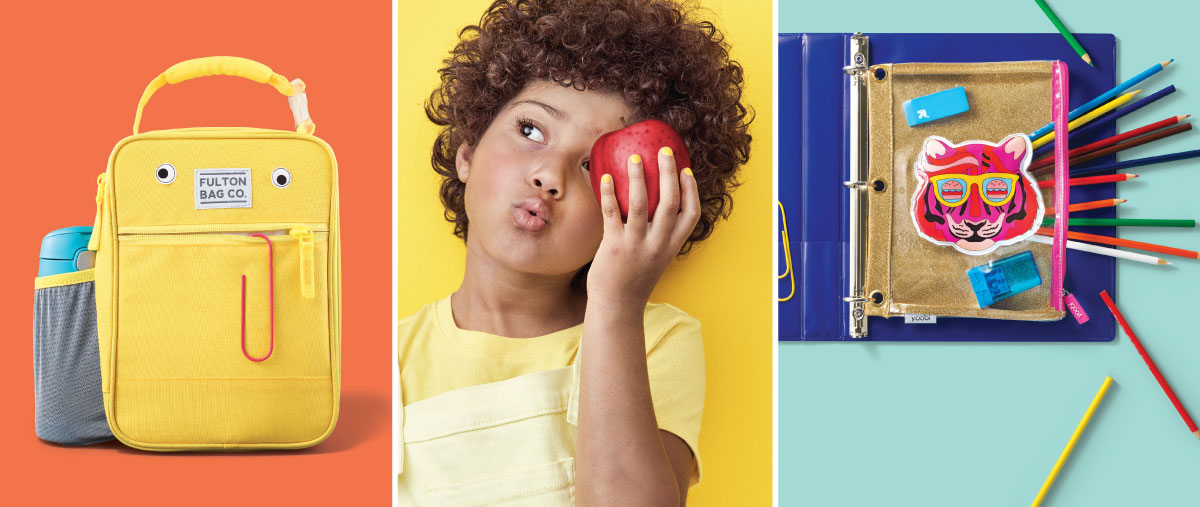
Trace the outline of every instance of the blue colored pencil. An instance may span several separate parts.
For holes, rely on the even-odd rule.
[[[1178,160],[1200,157],[1200,149],[1164,155],[1141,158],[1105,164],[1079,170],[1072,169],[1070,172],[1070,178],[1097,173],[1112,171],[1132,167],[1136,167]]]
[[[1159,72],[1173,61],[1174,59],[1153,64],[1150,68],[1118,85],[1114,88],[1094,98],[1090,101],[1079,107],[1069,113],[1068,121],[1073,120],[1107,102],[1151,76]],[[1036,139],[1050,132],[1053,127],[1053,122],[1039,129],[1030,135],[1031,139]]]
[[[1130,113],[1176,91],[1175,85],[1169,85],[1161,90],[1107,114],[1071,132],[1068,137],[1069,141],[1073,143],[1078,138],[1094,133],[1105,126]],[[1053,149],[1054,141],[1034,150],[1033,160],[1040,158]]]

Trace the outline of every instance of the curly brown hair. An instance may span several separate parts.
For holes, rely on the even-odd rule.
[[[618,91],[638,118],[661,118],[677,130],[687,145],[698,186],[701,209],[700,220],[679,253],[689,252],[693,244],[711,235],[718,221],[732,213],[731,191],[738,185],[738,168],[748,161],[751,138],[747,130],[753,115],[741,102],[744,72],[738,62],[731,60],[723,34],[710,22],[689,19],[696,9],[667,0],[494,0],[477,25],[466,26],[459,34],[460,40],[439,71],[441,81],[424,108],[430,121],[442,127],[433,145],[432,168],[443,177],[440,192],[447,220],[455,224],[455,234],[466,240],[469,225],[464,205],[465,184],[458,179],[455,164],[456,151],[460,144],[476,145],[500,109],[532,80],[548,80],[581,90]]]

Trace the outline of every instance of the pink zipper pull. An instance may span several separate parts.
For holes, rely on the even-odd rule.
[[[1073,294],[1063,289],[1063,300],[1065,308],[1074,317],[1078,324],[1084,324],[1090,320],[1086,312]]]

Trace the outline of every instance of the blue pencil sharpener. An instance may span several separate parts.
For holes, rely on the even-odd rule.
[[[38,274],[39,277],[72,272],[91,268],[94,264],[94,254],[87,249],[92,231],[92,226],[76,226],[56,230],[46,235],[42,241]]]
[[[1041,284],[1041,279],[1033,255],[1029,250],[1012,256],[992,261],[985,265],[969,269],[967,273],[980,308],[988,307],[996,302],[1037,286]]]

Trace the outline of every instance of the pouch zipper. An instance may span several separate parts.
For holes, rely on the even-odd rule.
[[[315,298],[315,241],[317,232],[325,233],[325,230],[317,231],[311,225],[296,225],[289,228],[273,228],[266,230],[226,230],[220,231],[198,230],[196,226],[185,226],[169,227],[151,226],[134,228],[136,232],[119,232],[118,235],[126,240],[149,239],[171,239],[178,238],[183,241],[190,237],[201,236],[212,236],[243,239],[249,243],[259,243],[261,239],[253,237],[254,235],[291,237],[297,241],[299,256],[299,278],[302,298]],[[210,230],[212,226],[201,226]]]
[[[312,230],[304,226],[293,227],[289,232],[290,236],[297,239],[299,244],[300,262],[299,262],[301,289],[302,296],[306,298],[311,298],[315,297],[315,282],[314,241],[314,234]]]

